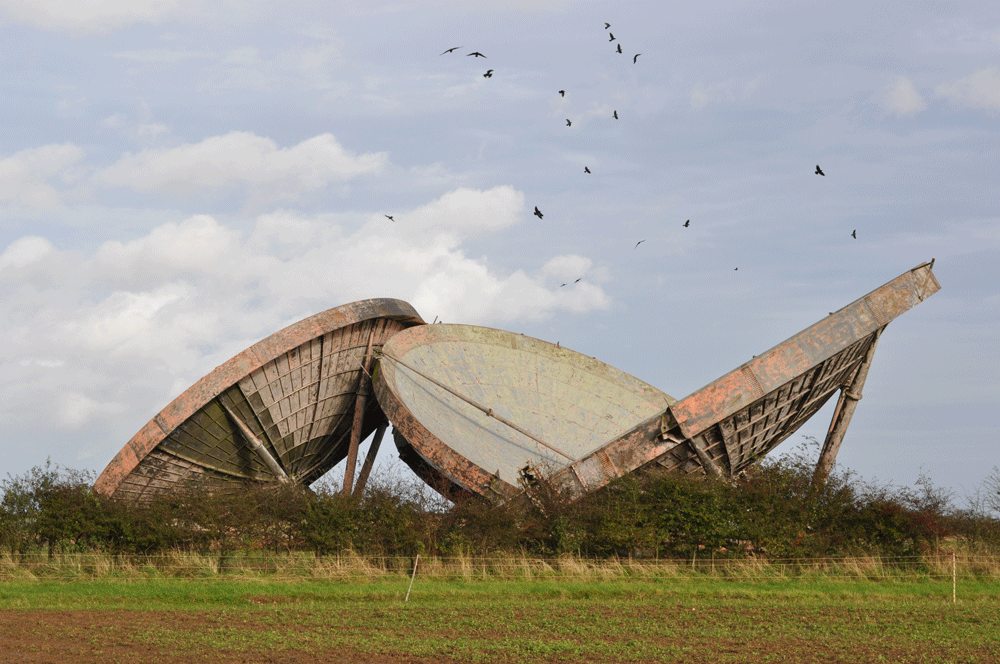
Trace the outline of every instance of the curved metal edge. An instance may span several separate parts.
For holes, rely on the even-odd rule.
[[[412,349],[432,343],[451,341],[473,343],[487,343],[517,349],[551,358],[553,350],[563,356],[561,360],[574,359],[582,369],[629,388],[638,394],[648,392],[664,398],[664,409],[678,400],[656,387],[612,365],[574,350],[523,334],[482,326],[458,324],[438,324],[424,326],[416,330],[407,330],[394,336],[386,351],[402,360]],[[445,336],[449,332],[455,332],[450,336]]]
[[[121,483],[156,446],[178,426],[226,389],[235,384],[246,375],[270,361],[320,335],[373,318],[390,318],[413,326],[426,324],[410,303],[396,299],[381,298],[357,301],[326,310],[292,324],[254,344],[216,368],[177,397],[148,422],[118,453],[100,475],[94,485],[95,492],[111,497]]]
[[[520,487],[511,484],[488,472],[454,450],[424,427],[397,396],[395,381],[396,364],[380,361],[373,376],[373,385],[377,400],[394,428],[394,440],[398,431],[406,445],[397,444],[401,459],[418,475],[445,497],[451,497],[442,488],[450,485],[483,496],[507,499],[523,491]],[[413,349],[438,341],[490,342],[548,356],[555,350],[579,362],[586,370],[603,375],[606,380],[614,381],[638,392],[654,391],[664,399],[663,409],[677,402],[674,398],[655,387],[613,366],[581,353],[529,336],[488,327],[456,325],[430,325],[398,333],[384,347],[385,352],[402,359]]]
[[[402,460],[424,480],[428,482],[428,473],[433,481],[427,483],[448,498],[449,487],[441,486],[440,478],[446,479],[448,484],[456,486],[461,491],[485,495],[496,493],[505,498],[517,494],[521,489],[490,474],[463,456],[457,453],[426,429],[396,396],[390,384],[394,382],[395,367],[391,362],[383,363],[380,359],[373,374],[373,387],[376,398],[383,411],[393,426],[394,440],[398,432],[403,437],[416,458],[410,458],[400,449]]]

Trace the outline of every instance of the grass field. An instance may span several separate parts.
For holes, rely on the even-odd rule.
[[[356,574],[330,578],[302,578],[245,572],[199,578],[180,578],[151,571],[57,579],[34,576],[0,581],[0,661],[7,662],[579,662],[1000,662],[1000,586],[994,576],[962,575],[956,603],[952,602],[952,578],[920,571],[882,572],[857,562],[820,571],[791,573],[774,567],[729,575],[660,565],[640,573],[623,563],[599,573],[581,561],[569,561],[561,574],[547,564],[521,575],[457,574],[428,561],[425,575],[417,575],[409,601],[404,602],[410,578],[404,573]]]

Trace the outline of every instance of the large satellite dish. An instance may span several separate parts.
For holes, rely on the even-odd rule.
[[[373,383],[378,400],[392,424],[395,441],[404,461],[435,488],[451,496],[457,491],[506,498],[518,492],[524,476],[553,473],[587,456],[649,418],[663,412],[674,400],[669,395],[605,363],[565,348],[519,334],[477,326],[437,324],[408,329],[395,335],[383,348]]]
[[[386,421],[374,398],[365,398],[370,382],[365,369],[372,367],[371,355],[396,333],[424,322],[409,303],[392,299],[371,299],[333,308],[300,321],[256,343],[205,376],[156,415],[123,447],[94,484],[98,492],[131,500],[148,500],[153,494],[175,490],[192,481],[211,488],[240,486],[247,482],[294,482],[309,485],[357,448],[357,444]]]
[[[458,325],[423,326],[400,332],[385,345],[373,382],[377,398],[394,427],[394,435],[403,459],[432,486],[447,494],[462,491],[489,497],[509,497],[542,474],[575,497],[599,488],[618,477],[645,467],[661,467],[674,472],[736,476],[785,440],[839,391],[839,398],[815,475],[823,481],[832,465],[863,388],[879,337],[888,323],[940,289],[929,262],[920,265],[756,357],[680,401],[608,365],[566,349],[510,332]]]

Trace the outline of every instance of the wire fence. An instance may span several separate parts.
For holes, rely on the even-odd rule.
[[[764,582],[800,578],[821,578],[825,580],[961,580],[1000,581],[1000,557],[943,551],[919,556],[865,556],[802,558],[715,558],[710,555],[694,556],[690,559],[588,558],[576,556],[536,557],[525,554],[481,556],[421,556],[417,577],[473,581],[590,580],[639,579],[656,580]],[[96,553],[47,553],[43,551],[20,555],[0,554],[0,581],[19,579],[217,579],[330,580],[373,581],[410,577],[416,558],[408,556],[365,556],[348,552],[320,557],[311,553],[235,552],[192,553],[179,551],[139,556],[118,556]]]

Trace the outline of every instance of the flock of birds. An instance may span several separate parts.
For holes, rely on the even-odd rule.
[[[617,41],[614,35],[610,30],[612,24],[605,22],[604,24],[609,36],[609,43]],[[438,55],[442,56],[454,53],[464,47],[458,46],[447,49]],[[466,57],[482,58],[487,59],[486,55],[478,51],[467,53]],[[543,220],[543,213],[535,205],[533,215]],[[817,163],[814,174],[825,177],[825,173]],[[494,69],[489,69],[483,74],[483,78],[493,78]],[[623,54],[622,44],[618,42],[616,50],[617,54]],[[633,57],[633,64],[637,64],[637,59],[643,53],[636,53]],[[634,249],[638,249],[639,245],[644,243],[647,239],[642,239],[635,244]],[[685,229],[689,227],[691,220],[687,219],[682,225]],[[617,121],[619,117],[616,108],[611,115]],[[566,90],[557,90],[560,97],[565,97]],[[584,174],[592,174],[588,166],[584,166]],[[571,119],[566,118],[566,127],[572,127]],[[383,215],[391,221],[395,221],[393,215]],[[851,233],[852,238],[857,239],[856,228]],[[582,278],[581,276],[572,283],[578,283]],[[566,287],[568,283],[564,283],[559,287]],[[737,266],[734,270],[738,270]]]

